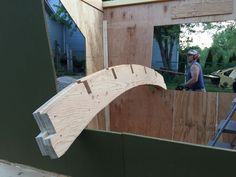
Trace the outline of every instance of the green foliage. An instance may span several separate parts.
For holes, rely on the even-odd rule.
[[[51,18],[61,24],[65,26],[66,28],[71,30],[71,35],[73,35],[73,34],[77,29],[77,27],[69,14],[65,8],[60,1],[59,5],[55,5],[54,3],[54,7],[58,8],[57,9],[55,14],[51,15]]]
[[[213,61],[212,50],[210,49],[206,58],[205,64],[205,68],[210,67],[214,66],[213,65]]]
[[[220,57],[217,62],[217,66],[220,67],[220,66],[224,66],[224,60],[223,56],[220,56]]]
[[[236,62],[236,56],[234,52],[233,55],[230,57],[229,62],[229,63]]]
[[[155,26],[154,29],[154,38],[158,43],[160,49],[163,65],[166,69],[170,69],[171,63],[172,54],[174,45],[175,42],[179,43],[180,25],[168,25],[166,26]]]
[[[72,27],[73,22],[71,18],[70,17],[69,13],[67,12],[65,8],[62,4],[61,2],[59,5],[54,5],[56,4],[52,5],[57,8],[56,13],[51,16],[51,18],[67,27],[67,28],[71,29]]]
[[[236,31],[235,22],[233,21],[232,23],[228,24],[228,26],[223,30],[216,33],[213,37],[213,41],[212,50],[214,54],[214,58],[217,60],[221,59],[222,60],[221,58],[223,58],[224,63],[226,63],[232,61],[235,55],[236,49]]]

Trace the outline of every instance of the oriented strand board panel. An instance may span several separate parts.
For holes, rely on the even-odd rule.
[[[183,18],[187,18],[205,16],[217,15],[232,14],[233,12],[233,0],[202,0],[204,1],[200,1],[192,2],[184,1],[177,5],[172,7],[172,16],[170,16],[174,19]]]
[[[103,69],[103,49],[102,32],[103,13],[99,10],[90,5],[91,4],[95,6],[100,8],[102,5],[102,1],[100,0],[96,1],[80,0],[61,0],[61,1],[76,24],[83,34],[86,40],[86,74],[90,74],[99,70]]]

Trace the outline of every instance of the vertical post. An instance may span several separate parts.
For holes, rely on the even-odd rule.
[[[107,42],[108,44],[107,31],[107,22],[105,19],[103,22],[103,42],[104,58],[104,68],[108,68],[109,67],[108,56],[108,46]],[[109,105],[105,107],[105,122],[106,130],[110,130],[110,110]]]
[[[67,70],[68,72],[72,72],[73,70],[72,55],[72,50],[70,50],[68,45],[66,45],[66,49],[67,63]]]

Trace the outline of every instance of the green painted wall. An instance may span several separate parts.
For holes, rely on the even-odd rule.
[[[49,98],[56,93],[55,78],[49,47],[43,15],[42,3],[41,0],[26,0],[22,1],[16,0],[4,0],[0,2],[0,15],[1,19],[0,36],[0,92],[0,108],[1,112],[0,121],[0,159],[9,160],[15,162],[25,162],[30,163],[41,158],[34,139],[39,131],[35,122],[32,116],[32,112]]]

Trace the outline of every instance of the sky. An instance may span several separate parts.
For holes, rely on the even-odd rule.
[[[225,28],[220,29],[220,30],[215,29],[205,30],[204,32],[203,26],[199,25],[194,27],[193,29],[198,32],[192,33],[185,33],[182,37],[181,35],[180,39],[185,40],[185,38],[189,37],[192,38],[192,43],[191,41],[190,46],[198,46],[203,49],[206,47],[208,48],[211,47],[211,46],[213,42],[213,35],[218,32],[223,31],[226,27],[226,26],[232,22],[233,21],[227,21],[223,22],[218,22],[220,23],[215,22],[215,24],[220,24],[225,26]],[[185,45],[184,41],[183,44],[184,45]],[[184,28],[183,30],[185,30]]]
[[[214,33],[216,33],[216,30],[209,30],[205,31],[203,30],[203,26],[198,26],[200,27],[195,27],[194,30],[199,31],[201,32],[189,33],[185,33],[182,37],[182,39],[184,39],[188,37],[192,38],[192,43],[191,41],[190,46],[198,46],[203,49],[206,47],[208,48],[212,45],[213,41],[213,39],[212,38]],[[187,45],[184,43],[183,41],[183,45]]]
[[[198,33],[191,36],[193,40],[192,45],[192,46],[196,46],[196,45],[203,49],[206,47],[208,48],[211,47],[211,46],[213,42],[212,35],[213,37],[213,32],[204,32],[202,33]]]

